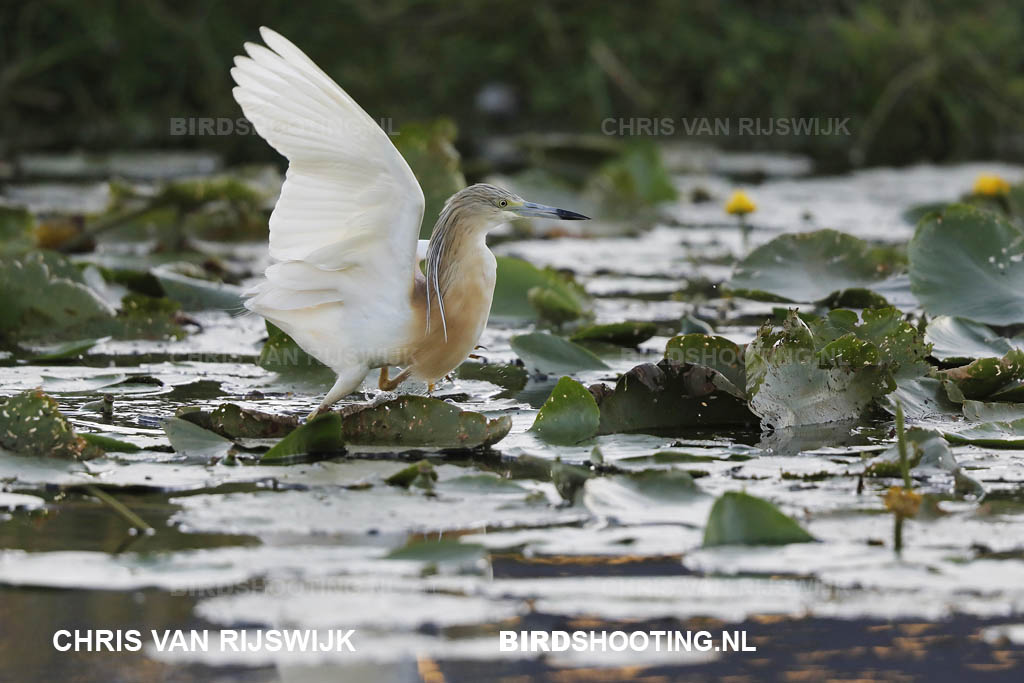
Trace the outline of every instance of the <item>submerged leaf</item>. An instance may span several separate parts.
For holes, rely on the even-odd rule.
[[[706,526],[703,545],[707,547],[723,545],[780,545],[794,543],[812,542],[816,540],[795,521],[769,502],[741,492],[726,492],[714,503]]]
[[[546,442],[561,445],[572,445],[596,435],[600,421],[600,412],[593,396],[584,386],[568,377],[562,377],[557,383],[548,399],[540,409],[531,430]]]

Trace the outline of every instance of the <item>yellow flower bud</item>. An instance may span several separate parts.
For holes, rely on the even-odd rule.
[[[921,495],[909,489],[905,489],[898,486],[892,486],[883,497],[884,504],[888,510],[904,517],[915,517],[922,501]]]
[[[730,197],[725,206],[725,211],[730,214],[743,216],[756,210],[756,205],[745,192],[737,189]]]
[[[977,177],[973,187],[974,195],[995,196],[1007,194],[1010,189],[1010,185],[1006,180],[999,176],[994,174],[982,174]]]

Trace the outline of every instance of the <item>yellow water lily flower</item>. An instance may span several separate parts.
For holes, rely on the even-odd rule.
[[[973,188],[973,193],[977,195],[991,196],[995,196],[1007,194],[1010,189],[1010,184],[1003,178],[994,174],[981,174],[976,178]]]
[[[883,497],[883,501],[887,509],[904,517],[912,517],[916,516],[922,501],[922,496],[914,491],[897,486],[892,486]]]
[[[743,216],[756,210],[756,205],[750,197],[746,193],[741,190],[736,190],[730,197],[725,206],[725,210],[728,214]]]

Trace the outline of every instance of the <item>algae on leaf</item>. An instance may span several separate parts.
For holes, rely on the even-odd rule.
[[[75,459],[87,459],[101,455],[102,451],[75,433],[73,427],[60,411],[54,399],[36,388],[13,396],[0,405],[0,447],[12,452],[33,456]]]

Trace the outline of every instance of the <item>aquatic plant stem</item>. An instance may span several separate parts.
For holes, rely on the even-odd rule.
[[[134,512],[114,497],[101,489],[93,485],[85,485],[85,490],[88,494],[98,499],[109,507],[131,524],[135,529],[148,533],[156,533],[153,528]]]

